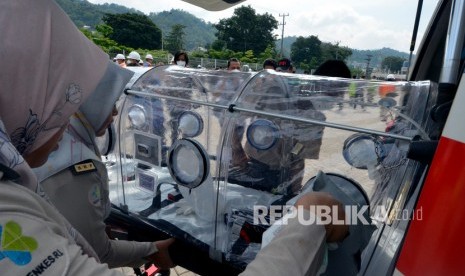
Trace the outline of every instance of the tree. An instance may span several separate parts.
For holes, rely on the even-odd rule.
[[[350,69],[352,77],[359,78],[365,75],[365,70],[358,67],[354,67],[350,68]]]
[[[241,61],[245,63],[255,63],[257,62],[257,58],[254,57],[254,54],[252,50],[249,50],[243,53],[245,54],[241,57],[240,58]]]
[[[91,31],[87,29],[83,28],[80,29],[83,34],[91,40],[97,45],[104,51],[108,53],[115,50],[119,51],[124,48],[117,46],[119,45],[115,41],[110,39],[109,37],[112,32],[112,28],[110,26],[103,24],[96,26],[96,31]]]
[[[263,62],[267,59],[272,58],[272,59],[276,59],[278,55],[273,43],[267,46],[267,47],[263,52],[258,55],[259,57],[259,61]]]
[[[232,51],[227,49],[225,50],[217,50],[211,49],[208,51],[208,55],[210,58],[217,59],[227,60],[232,57],[241,58],[239,57],[243,55],[242,54],[238,55],[238,54]]]
[[[321,42],[317,36],[313,36],[305,37],[300,36],[296,40],[291,46],[291,60],[296,64],[302,64],[308,66],[298,66],[303,67],[308,69],[315,68],[321,61]]]
[[[384,58],[381,64],[382,68],[387,70],[390,72],[397,72],[401,70],[403,63],[405,60],[406,59],[401,57],[395,56],[389,56]]]
[[[322,57],[321,61],[323,62],[327,60],[333,60],[331,59],[341,60],[345,60],[350,56],[352,55],[352,51],[350,48],[346,47],[341,47],[340,48],[339,43],[334,44],[325,42],[322,42],[320,48],[321,46],[321,51]]]
[[[218,31],[216,34],[217,39],[225,42],[228,49],[238,52],[239,51],[246,52],[247,50],[251,50],[255,53],[262,53],[268,46],[274,42],[275,38],[272,32],[278,27],[278,21],[270,14],[266,13],[262,15],[257,15],[254,9],[249,6],[241,6],[243,7],[236,8],[232,17],[225,19],[221,19],[218,24],[213,25]]]
[[[177,53],[176,52],[184,49],[184,45],[185,34],[184,30],[186,26],[180,24],[176,24],[174,25],[173,25],[170,32],[165,38],[166,46],[165,45],[166,50],[167,50],[173,54]]]
[[[227,48],[226,42],[221,40],[216,40],[212,43],[211,48],[212,49],[218,51],[219,51],[223,50]]]
[[[120,44],[134,48],[157,49],[161,49],[161,31],[147,16],[133,13],[126,13],[124,14],[105,14],[102,18],[106,25],[110,26],[113,30],[110,36],[110,38]]]

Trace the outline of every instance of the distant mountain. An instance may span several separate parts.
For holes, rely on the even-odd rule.
[[[290,53],[291,45],[297,40],[297,36],[291,36],[287,37],[284,37],[283,42],[283,56],[286,57],[290,57]],[[281,37],[280,37],[276,40],[275,45],[276,49],[279,54],[281,51]]]
[[[410,54],[402,52],[389,48],[383,48],[376,50],[362,50],[352,49],[352,55],[348,59],[347,64],[354,66],[358,66],[362,65],[366,66],[368,57],[371,54],[370,67],[380,67],[382,62],[385,57],[392,56],[400,57],[404,58],[408,60]]]
[[[134,9],[119,5],[106,3],[104,4],[93,4],[85,0],[55,0],[61,7],[70,17],[77,27],[90,26],[92,28],[101,23],[102,16],[106,13],[118,14],[119,13],[137,13],[142,14],[142,12]]]
[[[164,35],[171,31],[171,26],[178,24],[186,25],[186,50],[190,50],[200,46],[204,47],[208,44],[211,44],[215,39],[215,34],[216,30],[211,23],[207,23],[203,20],[198,18],[193,15],[182,10],[173,9],[170,11],[165,11],[158,13],[150,13],[148,16],[162,31]],[[116,14],[123,13],[136,13],[143,14],[141,11],[116,4],[93,4],[85,0],[56,0],[57,2],[70,17],[78,27],[89,26],[93,28],[97,25],[102,23],[102,16],[106,13]]]
[[[207,45],[212,43],[216,38],[215,36],[216,30],[210,22],[206,22],[185,11],[176,9],[171,10],[157,13],[151,13],[147,16],[162,30],[164,36],[171,31],[171,26],[177,24],[181,24],[187,27],[185,30],[186,36],[186,50],[191,50],[199,46],[205,47]],[[106,13],[110,13],[114,14],[127,12],[143,14],[141,11],[116,4],[93,4],[85,0],[56,0],[59,5],[63,8],[78,27],[89,26],[92,28],[101,23],[102,16]],[[384,48],[376,50],[362,50],[352,49],[353,53],[348,59],[348,65],[361,66],[366,64],[367,55],[372,55],[370,63],[370,67],[379,67],[383,59],[388,56],[398,56],[408,59],[408,53],[401,52],[388,48]],[[291,45],[296,41],[297,36],[292,36],[288,37],[284,37],[283,46],[283,55],[289,58]],[[279,36],[276,41],[276,48],[279,54],[281,50],[281,40]]]
[[[210,44],[216,39],[215,34],[216,30],[210,22],[206,22],[185,11],[176,9],[171,9],[173,10],[149,14],[149,18],[163,31],[163,35],[167,35],[171,30],[171,27],[176,24],[180,24],[186,26],[185,32],[186,50],[191,50],[199,46],[204,47],[209,44]]]
[[[371,55],[370,67],[380,67],[382,62],[385,57],[392,56],[400,57],[404,58],[408,60],[410,54],[402,52],[389,48],[381,48],[383,49],[371,50],[362,50],[352,49],[352,54],[346,62],[349,66],[353,66],[365,68],[367,61],[368,55]],[[291,36],[289,37],[284,37],[283,47],[284,49],[283,54],[286,58],[290,56],[290,50],[291,46],[296,40],[298,36]],[[279,38],[275,44],[279,54],[281,47],[281,39]]]

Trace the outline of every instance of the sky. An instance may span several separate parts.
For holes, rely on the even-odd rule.
[[[339,45],[362,50],[372,50],[386,47],[405,52],[409,52],[418,1],[414,0],[288,0],[249,0],[225,10],[217,12],[211,12],[179,0],[87,0],[94,4],[113,3],[140,10],[146,14],[179,9],[186,11],[207,22],[216,23],[221,19],[231,17],[236,7],[250,5],[259,14],[270,13],[282,24],[284,19],[281,15],[285,14],[284,36],[307,36],[314,35],[324,42],[339,43]],[[418,49],[422,36],[426,29],[429,19],[434,11],[438,0],[424,0],[422,12],[415,51]],[[282,25],[275,32],[281,39]]]

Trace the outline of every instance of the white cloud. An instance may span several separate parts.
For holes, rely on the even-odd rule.
[[[247,0],[242,5],[251,5],[259,14],[270,13],[281,23],[282,19],[279,14],[290,14],[285,19],[285,36],[304,36],[317,35],[320,40],[333,43],[338,42],[343,46],[359,49],[378,49],[384,47],[388,47],[403,51],[408,51],[417,7],[417,1],[409,0],[379,0],[375,1],[369,0],[348,1],[344,0],[290,0],[286,1],[256,0]],[[111,2],[140,10],[147,14],[151,12],[159,12],[172,9],[182,9],[208,22],[216,23],[220,19],[230,17],[234,11],[234,7],[220,12],[210,12],[179,0],[89,0],[93,3]],[[438,0],[424,0],[422,16],[426,19],[430,17]],[[428,21],[424,18],[420,23],[418,42],[421,38],[421,35],[424,31]],[[275,32],[280,38],[281,29]]]

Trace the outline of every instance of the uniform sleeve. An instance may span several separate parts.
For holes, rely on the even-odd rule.
[[[271,242],[260,251],[254,261],[249,264],[244,272],[239,275],[244,276],[262,276],[301,275],[316,275],[319,270],[323,260],[325,252],[324,247],[326,232],[324,226],[313,224],[307,225],[301,224],[297,218],[289,219],[288,223]],[[306,216],[310,216],[310,212],[306,211]]]
[[[104,221],[106,217],[106,211],[108,199],[108,195],[106,171],[102,163],[94,161],[94,165],[99,170],[79,175],[74,175],[70,169],[64,170],[44,181],[41,184],[53,203],[57,208],[86,239],[94,249],[99,257],[102,263],[107,263],[110,268],[125,266],[136,267],[148,262],[143,258],[157,252],[153,242],[121,241],[111,240],[106,233],[106,225]]]
[[[135,241],[115,240],[110,240],[109,250],[102,260],[102,262],[106,262],[111,267],[120,267],[124,266],[131,267],[139,267],[148,262],[149,261],[143,258],[157,252],[157,248],[153,242],[139,242]]]

